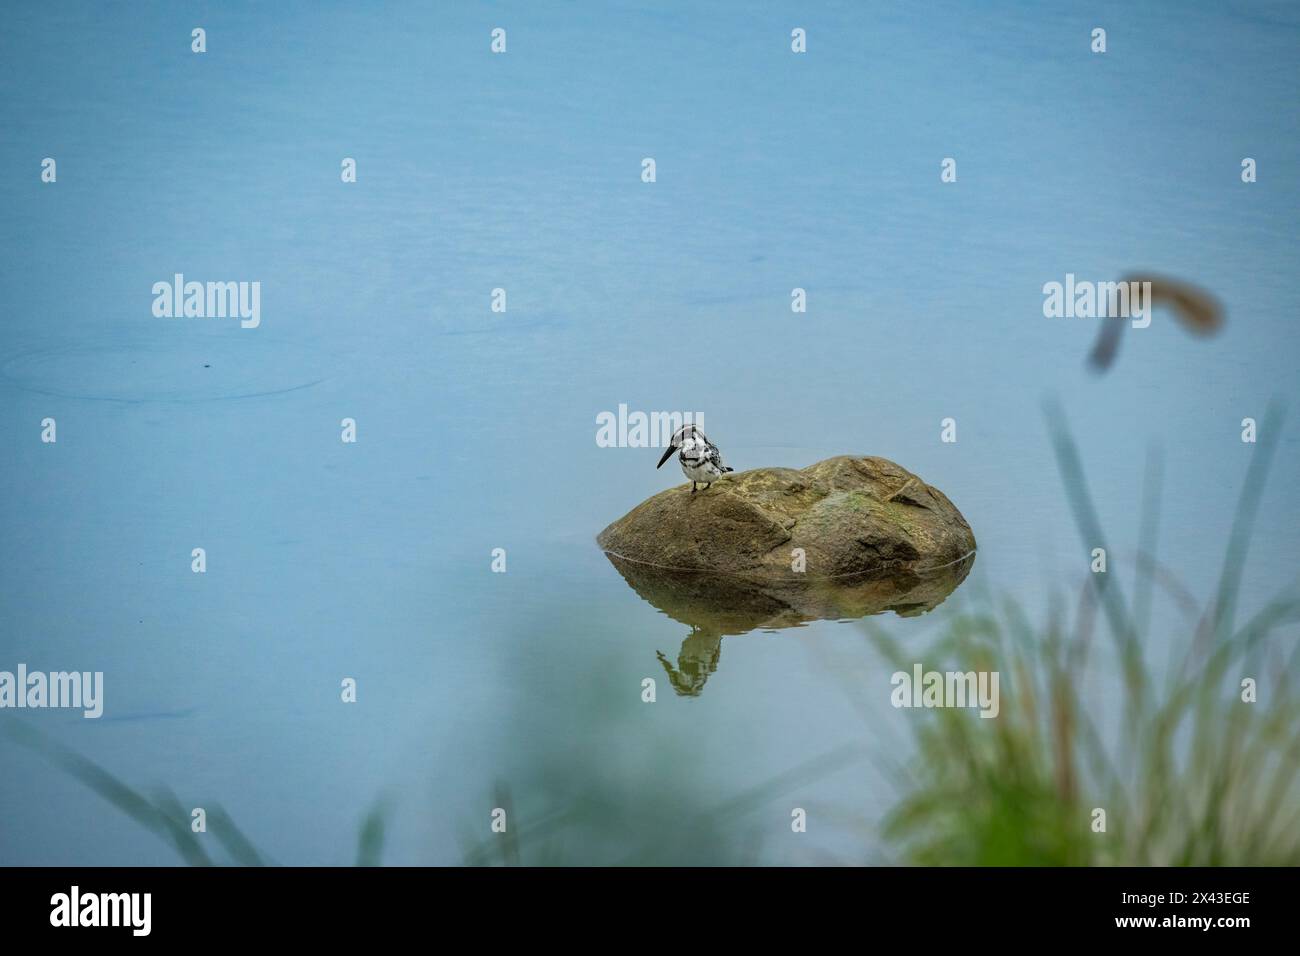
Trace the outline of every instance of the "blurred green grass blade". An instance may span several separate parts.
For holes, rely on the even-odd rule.
[[[1054,400],[1044,403],[1049,425],[1049,433],[1071,510],[1085,549],[1100,547],[1111,553],[1089,491],[1080,457],[1059,404]],[[1119,644],[1126,671],[1135,689],[1140,689],[1145,682],[1133,623],[1116,578],[1110,573],[1090,575],[1108,620],[1112,634]]]
[[[1261,425],[1258,430],[1258,441],[1250,460],[1246,477],[1239,495],[1213,608],[1212,634],[1221,640],[1231,630],[1250,539],[1275,449],[1279,439],[1285,414],[1281,405],[1274,400],[1267,408]]]
[[[140,793],[97,764],[66,747],[51,737],[22,722],[6,720],[5,724],[9,737],[65,771],[133,820],[172,844],[190,865],[211,865],[210,859],[189,830],[187,815],[183,821],[168,817],[167,813]]]
[[[221,805],[214,805],[208,813],[208,826],[234,861],[240,865],[258,867],[268,865],[266,860],[237,825],[228,812]]]
[[[359,831],[356,866],[361,867],[372,867],[381,865],[384,847],[387,811],[382,801],[374,806],[366,816]]]
[[[1139,556],[1135,570],[1133,624],[1139,634],[1148,634],[1154,593],[1155,563],[1157,559],[1161,495],[1163,484],[1163,454],[1158,445],[1153,444],[1148,450],[1143,482],[1142,502],[1139,533]]]

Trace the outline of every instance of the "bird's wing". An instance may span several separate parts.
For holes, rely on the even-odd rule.
[[[1175,316],[1189,331],[1202,336],[1216,332],[1223,324],[1224,312],[1222,304],[1209,292],[1181,280],[1146,274],[1130,274],[1121,278],[1121,283],[1150,282],[1150,300],[1147,307],[1162,306],[1170,308]],[[1120,335],[1126,323],[1121,319],[1105,319],[1089,358],[1089,363],[1095,371],[1104,371],[1113,363],[1120,341]]]
[[[1210,293],[1188,283],[1166,277],[1150,276],[1126,276],[1126,281],[1151,281],[1151,304],[1170,306],[1187,330],[1200,335],[1205,335],[1217,331],[1223,323],[1223,308],[1220,302]]]

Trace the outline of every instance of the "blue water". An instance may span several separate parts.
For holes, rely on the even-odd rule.
[[[103,670],[106,717],[11,712],[144,790],[166,785],[186,807],[221,804],[277,862],[350,863],[363,815],[386,799],[388,863],[461,863],[464,833],[484,838],[502,784],[519,823],[587,797],[609,798],[568,832],[568,861],[612,862],[644,832],[676,832],[665,860],[699,862],[710,840],[758,845],[769,862],[870,861],[881,852],[868,826],[897,794],[870,759],[804,777],[777,796],[716,814],[694,844],[673,821],[741,795],[816,756],[862,742],[903,760],[907,714],[888,708],[888,672],[852,625],[833,622],[724,640],[719,669],[698,699],[672,695],[654,653],[674,657],[687,630],[638,598],[593,545],[597,531],[679,477],[652,449],[597,447],[596,415],[618,409],[698,411],[733,467],[802,466],[837,453],[882,454],[943,489],[974,527],[980,551],[969,583],[1040,608],[1053,591],[1078,593],[1090,558],[1071,521],[1040,405],[1050,395],[1064,404],[1108,536],[1112,572],[1131,581],[1146,450],[1164,449],[1161,557],[1196,596],[1213,592],[1240,483],[1256,446],[1240,441],[1241,423],[1278,397],[1291,406],[1247,562],[1242,606],[1253,609],[1294,578],[1300,533],[1289,489],[1297,472],[1297,75],[1300,11],[1291,3],[1169,5],[825,4],[796,13],[773,5],[656,3],[472,5],[69,4],[8,9],[0,42],[0,241],[5,319],[0,329],[0,668]],[[0,863],[167,863],[174,852],[40,756],[0,738]],[[1198,341],[1164,314],[1125,336],[1115,368],[1098,378],[1083,366],[1098,320],[1043,318],[1041,285],[1070,273],[1101,282],[1136,268],[1183,276],[1214,292],[1228,308],[1222,334]],[[180,272],[197,281],[260,281],[262,323],[153,317],[151,286]],[[935,633],[962,593],[927,616],[880,619],[902,641]],[[791,806],[809,807],[815,824],[800,843],[788,827]],[[1158,607],[1151,642],[1167,641],[1178,618]],[[1089,52],[1091,27],[1108,28],[1108,53]],[[658,703],[641,702],[641,678],[659,677]],[[808,30],[808,53],[790,53],[792,27]],[[1241,183],[1241,158],[1257,159],[1258,183]],[[342,678],[358,681],[358,703],[340,703]],[[507,28],[507,54],[489,52],[495,26]],[[208,572],[190,573],[193,547],[207,549]],[[190,52],[192,27],[206,28],[208,52]],[[357,159],[358,182],[340,182],[342,158]],[[807,289],[808,312],[790,312],[792,288]],[[958,182],[939,182],[944,157],[957,159]],[[42,158],[57,159],[57,183],[40,182]],[[868,823],[830,833],[837,811]],[[57,444],[39,441],[43,418],[57,420]],[[340,442],[341,419],[356,419],[358,442]],[[491,573],[492,549],[507,549],[507,573]],[[640,181],[642,158],[656,159],[657,182]],[[507,312],[489,309],[495,287],[507,289]],[[952,417],[958,441],[940,442],[940,421]]]

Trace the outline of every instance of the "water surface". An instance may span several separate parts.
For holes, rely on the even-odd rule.
[[[804,466],[835,454],[882,454],[943,490],[968,518],[981,547],[969,581],[929,613],[878,618],[898,642],[924,641],[976,586],[1040,609],[1053,589],[1077,593],[1090,558],[1070,519],[1039,404],[1047,394],[1063,401],[1108,535],[1112,572],[1131,580],[1146,449],[1163,448],[1162,555],[1193,594],[1210,594],[1251,447],[1239,432],[1276,395],[1295,400],[1297,13],[1291,4],[1180,4],[1176,15],[1121,3],[1046,12],[1015,4],[827,5],[797,14],[755,4],[251,6],[11,9],[0,46],[3,329],[0,333],[0,666],[104,671],[106,719],[38,713],[37,725],[139,787],[170,786],[187,806],[220,801],[266,853],[282,863],[350,863],[360,820],[381,796],[390,800],[389,863],[457,863],[504,799],[519,822],[578,808],[549,849],[560,861],[615,862],[653,851],[662,862],[876,860],[885,853],[869,828],[897,795],[870,754],[906,761],[909,713],[890,709],[888,674],[853,623],[829,617],[719,636],[720,663],[699,695],[672,693],[659,655],[676,667],[688,630],[629,586],[592,539],[609,522],[677,478],[652,449],[597,447],[596,415],[618,409],[698,411],[733,467]],[[171,863],[172,851],[36,755],[0,741],[0,863]],[[1041,286],[1071,273],[1105,281],[1137,268],[1193,278],[1227,303],[1227,328],[1214,341],[1193,340],[1165,316],[1126,338],[1113,371],[1098,379],[1083,367],[1096,321],[1044,319]],[[1294,426],[1287,424],[1246,571],[1242,605],[1254,608],[1293,577],[1300,536],[1288,487],[1300,461]],[[262,282],[262,323],[152,317],[150,286],[178,271],[198,280]],[[1179,619],[1159,606],[1149,641],[1167,643]],[[790,807],[810,809],[809,834],[790,834]],[[1107,25],[1110,52],[1090,55],[1087,35]],[[488,34],[506,26],[510,52],[490,56]],[[196,21],[208,29],[208,54],[188,50]],[[788,52],[794,25],[808,29],[809,53]],[[39,182],[42,157],[58,158],[58,183]],[[1240,182],[1241,157],[1258,159],[1259,182]],[[358,680],[358,703],[339,702],[341,678]],[[190,573],[191,548],[207,548],[207,574]],[[958,182],[939,183],[942,158],[958,159]],[[38,441],[44,417],[58,420],[58,444]],[[340,183],[341,158],[357,159],[358,183]],[[808,290],[808,313],[789,311],[793,287]],[[658,702],[641,702],[643,678],[659,678]],[[639,181],[644,156],[657,159],[658,182]],[[508,312],[489,311],[495,287],[508,289]],[[342,419],[356,419],[358,443],[340,442]],[[492,549],[506,548],[508,572],[491,573]],[[950,416],[958,442],[939,441]]]

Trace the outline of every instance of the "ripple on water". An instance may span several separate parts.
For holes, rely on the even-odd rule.
[[[123,343],[84,343],[60,345],[21,353],[0,362],[0,378],[22,389],[43,394],[98,401],[191,403],[271,396],[309,388],[331,377],[333,367],[328,356],[308,347],[269,340],[205,337],[197,339]]]

